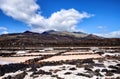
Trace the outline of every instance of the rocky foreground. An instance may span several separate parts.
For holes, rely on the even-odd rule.
[[[5,64],[1,64],[0,67],[0,79],[120,79],[120,49],[118,48],[98,48],[94,47],[94,48],[69,48],[62,50],[64,49],[52,49],[38,50],[40,51],[33,50],[26,53],[22,51],[22,53],[21,53],[17,51],[17,54],[14,50],[14,53],[10,53],[10,55],[9,56],[6,54],[1,53],[1,57],[14,57],[14,59],[18,57],[23,57],[40,56],[35,58],[26,60],[21,62],[12,64],[13,63]],[[64,58],[63,60],[58,58],[58,59],[55,60],[54,58],[57,57],[61,57],[65,55],[66,59]],[[86,56],[86,58],[82,58],[85,54]],[[97,54],[97,57],[92,57],[91,55],[96,56]],[[76,56],[78,56],[77,57],[73,57]],[[78,57],[79,55],[79,58],[76,58]]]

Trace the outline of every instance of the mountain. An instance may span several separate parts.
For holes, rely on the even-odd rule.
[[[101,46],[112,45],[117,46],[115,45],[119,46],[120,44],[120,38],[105,38],[97,36],[92,34],[88,34],[80,32],[72,32],[60,31],[62,32],[58,31],[50,30],[51,31],[46,31],[42,33],[38,33],[34,32],[26,31],[22,33],[18,33],[6,34],[0,35],[0,48],[5,47],[39,47],[48,46],[46,47],[51,46]]]
[[[69,36],[67,36],[56,35],[50,34],[36,33],[34,32],[27,31],[22,33],[18,33],[6,34],[0,35],[0,47],[5,47],[9,46],[7,47],[11,46],[9,47],[14,46],[43,46],[44,44],[44,46],[52,44],[63,43],[72,42],[73,41],[77,41],[78,39],[77,38],[73,38]]]
[[[25,34],[32,34],[33,35],[38,34],[39,36],[40,33],[33,32],[29,31],[26,31],[22,33]]]
[[[63,31],[59,31],[49,30],[44,32],[41,34],[45,34],[48,35],[46,34],[53,35],[66,36],[75,37],[73,38],[78,38],[81,39],[79,38],[86,39],[102,39],[104,38],[96,35],[90,34],[89,34],[81,32],[73,32]]]
[[[90,34],[85,37],[83,38],[86,39],[104,39],[104,37],[97,36],[97,35]]]
[[[72,32],[64,31],[60,31],[48,30],[50,31],[46,31],[41,34],[48,34],[55,35],[68,36],[78,38],[82,38],[87,36],[88,34],[80,32]]]

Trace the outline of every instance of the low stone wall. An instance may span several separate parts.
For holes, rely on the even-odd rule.
[[[24,68],[28,67],[28,65],[26,64],[21,63],[18,63],[14,64],[2,65],[0,67],[0,76],[2,76],[6,73],[15,72]]]

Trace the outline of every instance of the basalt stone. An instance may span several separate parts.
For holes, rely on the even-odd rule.
[[[12,78],[9,74],[7,77],[1,78],[4,79],[15,79],[13,78]]]
[[[106,72],[105,76],[106,75],[107,76],[111,76],[115,75],[111,72]]]
[[[110,65],[110,66],[107,67],[118,70],[119,68],[115,66]]]
[[[85,73],[89,74],[89,76],[93,77],[94,76],[94,72],[92,71],[86,71]]]
[[[94,72],[96,76],[102,76],[100,73],[100,69],[96,69]]]
[[[32,68],[28,71],[33,71],[34,72],[38,70],[36,68]]]
[[[116,70],[112,69],[114,70],[109,70],[113,73],[115,73],[120,74],[120,69]]]
[[[120,79],[120,77],[115,78],[118,79]]]
[[[22,79],[28,74],[25,72],[18,74],[13,78],[18,79]]]
[[[93,70],[88,67],[86,67],[83,69],[90,71],[91,71]]]
[[[51,75],[52,73],[51,72],[47,72],[43,70],[41,70],[33,72],[33,75],[40,74],[45,75],[43,74],[47,75]]]
[[[96,69],[95,72],[98,73],[100,72],[100,69]]]
[[[7,77],[1,78],[4,79],[22,79],[28,74],[25,72],[21,72],[23,73],[20,73],[14,76],[8,75]]]
[[[94,63],[93,59],[85,59],[81,62],[84,63]]]
[[[83,64],[81,64],[77,63],[76,66],[77,67],[79,68],[84,67]]]
[[[0,76],[3,76],[5,74],[4,71],[0,70]]]
[[[51,77],[58,77],[58,75],[51,75]]]
[[[75,69],[77,68],[73,67],[68,70],[77,70]]]
[[[57,69],[53,71],[53,73],[57,73],[58,71],[62,71],[58,69]]]
[[[75,75],[87,77],[89,78],[92,78],[93,76],[89,74],[79,73],[78,73]]]
[[[120,67],[120,64],[115,65]]]
[[[104,52],[95,52],[100,55],[104,54]]]
[[[64,73],[64,75],[70,75],[71,73],[72,72],[68,72]]]
[[[102,72],[108,72],[108,70],[106,69],[102,69],[101,73]]]
[[[102,59],[98,59],[98,62],[101,63],[105,60],[101,58]]]
[[[35,75],[34,74],[33,79],[39,77],[39,75]]]
[[[93,64],[93,66],[98,67],[105,67],[104,64],[95,64],[97,63]]]
[[[58,79],[65,79],[63,78],[62,78],[57,75],[51,75],[51,77],[56,77]]]
[[[28,67],[28,65],[20,63],[16,63],[18,64],[12,64],[4,65],[0,67],[0,74],[1,76],[5,74],[6,73],[15,72],[24,68]]]

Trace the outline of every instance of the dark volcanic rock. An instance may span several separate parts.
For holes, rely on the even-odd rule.
[[[0,53],[0,56],[5,57],[9,57],[17,53]]]
[[[113,70],[115,69],[111,70],[110,71],[110,72],[120,74],[120,69],[118,70]]]
[[[26,75],[28,74],[25,72],[23,72],[18,74],[14,76],[7,75],[9,76],[2,78],[3,79],[23,79],[25,76]]]
[[[114,69],[119,70],[119,68],[115,66],[111,65],[107,67]]]
[[[9,74],[7,77],[1,78],[4,79],[15,79],[13,78],[12,78]]]
[[[91,71],[93,70],[88,67],[85,67],[85,70]]]
[[[52,75],[52,73],[51,72],[47,72],[43,70],[41,70],[33,72],[33,74],[31,76],[42,74],[42,75],[46,74],[44,75]]]
[[[108,73],[107,71],[105,75],[108,76],[113,76],[114,74],[113,73],[109,71]]]
[[[12,64],[4,65],[0,67],[0,76],[2,76],[6,73],[15,72],[24,68],[28,67],[28,65],[20,63],[16,64]]]
[[[102,69],[101,73],[102,72],[108,72],[108,70],[106,69]]]
[[[28,74],[25,72],[18,74],[14,77],[17,79],[22,79]]]
[[[82,63],[94,63],[93,59],[84,59]]]
[[[58,69],[57,69],[53,71],[53,73],[57,73],[58,71],[62,71]]]
[[[68,70],[77,70],[75,69],[77,68],[73,67]]]
[[[51,77],[56,77],[58,79],[65,79],[63,78],[62,78],[57,75],[51,75]]]
[[[90,74],[86,74],[82,73],[78,73],[75,75],[87,77],[89,78],[94,77]]]
[[[72,72],[68,72],[64,73],[64,75],[70,75],[71,73]]]
[[[102,76],[100,73],[100,69],[97,69],[94,71],[96,76]]]
[[[120,64],[115,65],[120,67]]]

